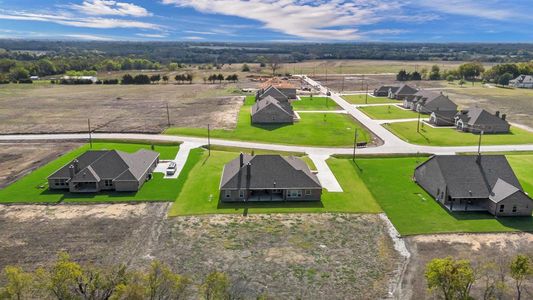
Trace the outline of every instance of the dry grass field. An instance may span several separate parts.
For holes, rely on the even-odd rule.
[[[87,130],[87,118],[91,119],[92,128],[101,132],[145,132],[158,133],[167,128],[167,120],[166,105],[169,104],[171,124],[175,126],[204,126],[207,122],[220,128],[231,128],[235,125],[242,100],[238,87],[233,84],[205,84],[179,85],[169,84],[147,85],[57,85],[45,84],[23,85],[10,84],[0,86],[0,133],[78,132]]]
[[[257,295],[265,294],[274,299],[382,299],[387,297],[389,284],[397,274],[400,260],[394,249],[386,227],[378,215],[330,214],[293,215],[289,214],[253,215],[246,217],[239,215],[224,216],[218,215],[190,217],[166,218],[167,204],[149,204],[127,205],[123,204],[80,206],[0,206],[0,269],[9,264],[17,264],[29,269],[50,264],[59,250],[68,251],[75,260],[85,264],[113,264],[124,263],[134,269],[147,267],[152,259],[158,259],[170,265],[175,270],[192,278],[195,287],[206,274],[215,270],[222,271],[230,276],[232,283],[240,287],[244,299],[256,299]]]

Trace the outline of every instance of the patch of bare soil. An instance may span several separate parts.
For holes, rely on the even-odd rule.
[[[494,262],[498,267],[503,266],[508,271],[508,264],[510,259],[517,254],[531,254],[533,250],[533,233],[492,233],[490,234],[447,234],[414,236],[405,238],[408,248],[411,253],[411,258],[402,282],[402,292],[401,299],[424,299],[435,298],[432,294],[428,292],[424,276],[425,266],[432,258],[442,258],[450,256],[457,259],[469,259],[476,269],[487,263]],[[476,299],[483,299],[483,282],[479,280],[473,285],[472,296]],[[514,290],[511,279],[507,275],[506,282],[508,288],[505,293],[503,299],[512,299],[514,295]],[[527,290],[533,288],[532,284],[528,283]]]
[[[410,81],[402,82],[396,81],[396,75],[368,74],[365,75],[346,75],[342,76],[338,75],[328,75],[327,77],[324,75],[310,76],[311,78],[320,82],[325,86],[334,91],[348,93],[351,91],[365,91],[368,83],[368,91],[371,92],[375,89],[383,85],[395,85],[408,84],[413,87],[424,88],[436,88],[441,86],[437,81]]]
[[[385,225],[378,215],[319,214],[288,215],[284,214],[242,216],[238,215],[195,216],[166,219],[167,204],[156,204],[72,206],[4,206],[0,211],[0,269],[9,264],[19,264],[30,269],[51,263],[59,250],[67,250],[75,260],[86,263],[107,264],[126,263],[133,268],[145,268],[153,258],[167,263],[181,273],[190,275],[197,284],[209,272],[217,270],[226,272],[245,299],[253,299],[264,292],[276,299],[374,299],[388,297],[388,286],[400,259],[394,249]]]
[[[19,178],[55,159],[60,155],[75,148],[80,145],[73,143],[0,143],[0,189],[15,181]]]
[[[96,132],[130,132],[159,133],[168,127],[167,112],[166,108],[168,103],[171,125],[183,127],[201,127],[209,123],[218,128],[234,128],[242,97],[234,96],[238,90],[235,85],[225,84],[204,84],[180,85],[170,84],[148,85],[47,85],[5,85],[0,90],[0,133],[36,133],[81,132],[87,131],[87,119],[90,118],[92,127]]]

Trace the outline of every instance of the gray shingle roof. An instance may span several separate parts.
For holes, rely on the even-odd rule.
[[[467,110],[462,111],[456,116],[460,119],[467,124],[471,126],[478,126],[493,125],[508,124],[506,120],[504,120],[497,116],[483,109],[475,107],[476,108],[471,108]]]
[[[268,96],[257,102],[252,106],[251,114],[254,115],[267,107],[271,106],[271,105],[277,108],[281,114],[286,114],[293,117],[294,113],[293,108],[289,102],[281,102],[277,100],[271,96]]]
[[[125,178],[124,173],[128,172],[136,179],[140,179],[154,161],[159,157],[159,153],[148,150],[142,149],[134,153],[130,153],[114,150],[89,150],[76,158],[78,162],[79,170],[73,178],[74,181],[89,178],[106,180],[111,180],[119,178]],[[50,179],[61,178],[65,179],[70,177],[69,170],[69,166],[75,164],[73,160],[49,176]]]
[[[380,92],[384,92],[388,93],[390,89],[393,93],[396,92],[400,87],[398,86],[382,86],[380,87],[375,91]]]
[[[436,168],[442,175],[446,183],[450,195],[454,198],[488,198],[499,179],[521,190],[523,189],[504,155],[485,155],[481,156],[480,163],[477,162],[478,156],[470,155],[440,155],[438,156],[433,156],[421,165],[427,164],[431,162],[436,162]],[[432,177],[438,175],[427,172],[426,176]]]
[[[271,86],[264,91],[265,92],[260,93],[259,98],[259,99],[263,99],[269,96],[282,101],[288,101],[288,97],[278,89],[276,87],[272,86]]]
[[[278,155],[256,155],[254,156],[243,154],[243,167],[240,166],[240,156],[225,165],[220,185],[220,189],[243,189],[247,188],[254,189],[274,189],[305,188],[309,189],[322,188],[316,175],[312,173],[306,163],[297,157],[285,157]],[[248,181],[248,163],[250,166],[250,175]]]
[[[524,192],[520,190],[520,189],[508,183],[501,179],[498,179],[492,190],[492,193],[490,194],[489,199],[495,203],[499,203],[501,201],[518,192]]]
[[[401,85],[395,93],[397,95],[412,95],[418,92],[418,90],[409,86],[410,85],[404,84],[402,85]]]

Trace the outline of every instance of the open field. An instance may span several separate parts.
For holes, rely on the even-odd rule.
[[[382,211],[355,171],[355,166],[347,160],[333,159],[328,160],[329,165],[343,189],[344,193],[330,193],[324,190],[321,202],[264,203],[234,204],[219,203],[219,185],[224,165],[238,156],[238,152],[211,151],[210,157],[205,153],[189,174],[182,190],[169,212],[169,216],[201,214],[221,214],[282,213],[309,212],[340,212],[377,213]]]
[[[301,96],[300,99],[292,102],[293,109],[296,111],[307,111],[305,110],[314,111],[339,110],[342,109],[331,98],[327,97],[319,97],[315,96],[311,97],[305,97]]]
[[[410,110],[406,110],[402,109],[395,105],[386,105],[382,106],[377,106],[359,107],[358,109],[360,110],[373,119],[383,120],[404,119],[417,118],[418,113]]]
[[[197,84],[187,85],[162,84],[158,85],[56,85],[47,84],[29,85],[9,84],[0,86],[0,133],[87,132],[87,119],[91,118],[91,128],[98,132],[140,132],[159,133],[168,127],[166,105],[169,105],[170,122],[175,126],[200,126],[207,123],[223,128],[234,128],[239,108],[240,97],[231,96],[240,94],[234,84],[212,85]]]
[[[441,85],[446,91],[450,98],[459,105],[461,109],[465,109],[469,107],[477,106],[488,110],[492,112],[498,111],[507,114],[509,121],[533,127],[533,120],[531,117],[533,114],[533,89],[518,89],[494,87],[495,88],[480,87],[476,84],[473,88],[469,83],[465,84],[463,88],[459,88],[455,85],[442,81]]]
[[[239,115],[236,128],[232,130],[217,129],[211,130],[211,137],[225,139],[263,142],[296,145],[323,146],[345,146],[353,144],[353,135],[355,128],[359,129],[361,141],[371,142],[370,134],[349,115],[318,113],[309,113],[301,114],[301,119],[296,122],[292,125],[288,124],[278,125],[252,125],[250,111],[253,104],[253,97],[248,97],[241,109]],[[207,126],[199,128],[174,127],[166,130],[164,134],[195,136],[207,137]]]
[[[424,274],[426,265],[432,258],[442,258],[450,256],[456,259],[466,259],[471,261],[473,266],[477,271],[477,275],[481,275],[480,268],[492,263],[494,268],[486,270],[495,278],[500,278],[500,268],[503,268],[505,286],[503,294],[500,299],[517,299],[513,281],[509,274],[509,262],[516,254],[528,254],[533,252],[533,233],[491,233],[489,234],[447,234],[414,236],[405,238],[411,257],[400,288],[402,292],[399,299],[438,299],[428,291]],[[485,280],[480,276],[476,276],[476,281],[471,290],[472,299],[484,299],[483,294],[485,290]],[[525,281],[526,298],[531,299],[530,291],[533,287],[532,281]]]
[[[409,122],[394,123],[383,125],[388,129],[402,139],[410,143],[422,145],[443,146],[471,146],[478,145],[479,135],[458,131],[453,128],[434,128],[421,122],[419,134],[417,131],[417,121]],[[482,145],[501,145],[524,144],[533,144],[533,132],[527,131],[523,129],[512,126],[510,134],[487,134],[482,136]]]
[[[403,235],[460,232],[492,232],[515,231],[533,231],[533,218],[529,217],[500,218],[496,219],[488,213],[464,212],[449,212],[445,209],[412,180],[413,173],[416,166],[428,158],[385,158],[375,159],[360,159],[356,160],[359,170],[359,174],[372,194],[399,232]],[[521,155],[510,158],[511,166],[517,170],[517,175],[524,186],[526,192],[533,193],[533,171],[532,156]]]
[[[393,103],[395,104],[400,103],[399,101],[387,98],[388,97],[373,97],[369,95],[367,97],[366,94],[355,94],[353,95],[343,95],[342,98],[352,104],[374,104],[389,103]]]
[[[179,191],[183,178],[173,179],[164,179],[162,173],[154,173],[154,178],[144,184],[140,191],[136,193],[122,193],[110,192],[94,194],[72,194],[67,191],[49,191],[47,187],[47,182],[46,178],[58,169],[85,151],[89,149],[89,145],[85,145],[67,153],[55,160],[43,166],[10,185],[0,191],[0,203],[47,203],[70,202],[78,203],[81,202],[112,202],[135,201],[174,201]],[[114,149],[129,152],[134,152],[141,148],[150,149],[151,145],[127,143],[98,143],[93,143],[93,149]],[[178,145],[155,145],[155,151],[159,152],[161,159],[173,159],[178,151]],[[196,162],[200,155],[193,154],[198,152],[193,151],[188,163],[184,169],[183,177],[186,177],[186,173]]]
[[[29,270],[44,265],[50,265],[59,251],[68,251],[74,260],[84,264],[107,265],[123,263],[133,269],[146,268],[154,258],[170,265],[176,271],[193,279],[192,289],[196,289],[206,275],[215,270],[224,272],[230,276],[232,285],[241,290],[243,299],[256,299],[257,295],[266,294],[273,299],[290,299],[297,296],[303,299],[324,299],[335,295],[334,299],[381,299],[387,297],[389,282],[396,277],[399,260],[384,223],[377,215],[334,214],[288,215],[284,214],[252,215],[245,218],[238,215],[225,215],[164,218],[169,204],[156,203],[79,206],[75,205],[41,206],[0,206],[0,269],[10,264],[18,264]]]

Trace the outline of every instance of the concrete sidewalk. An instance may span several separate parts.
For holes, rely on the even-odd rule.
[[[204,143],[189,142],[185,142],[180,145],[179,150],[174,160],[168,161],[163,162],[158,165],[154,171],[155,172],[164,173],[164,179],[177,179],[180,174],[183,168],[186,163],[191,150],[197,148],[201,147]],[[176,171],[174,174],[169,176],[166,174],[166,170],[170,162],[176,162]]]
[[[323,188],[327,189],[329,193],[330,192],[343,192],[343,190],[336,178],[327,164],[326,161],[330,156],[328,155],[314,154],[310,154],[309,157],[315,165],[318,171],[317,176]]]

